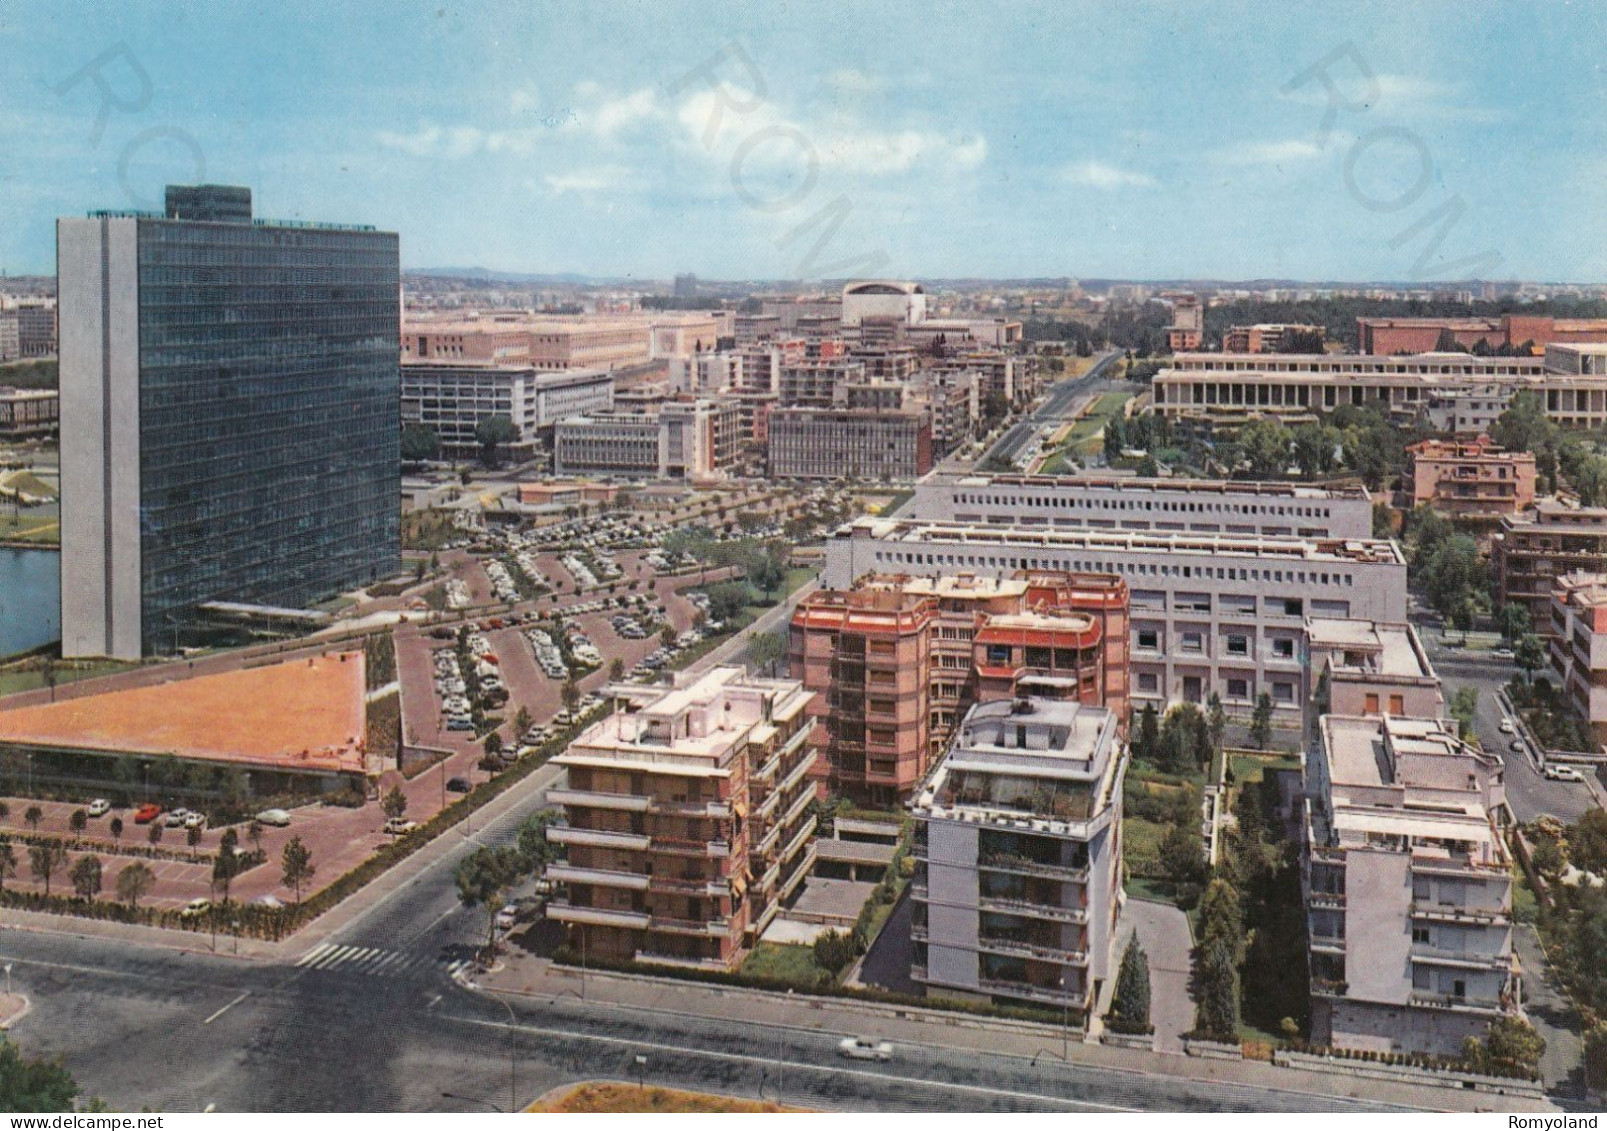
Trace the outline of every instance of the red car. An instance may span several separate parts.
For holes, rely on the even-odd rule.
[[[136,824],[148,824],[156,819],[161,814],[162,810],[160,806],[155,804],[144,804],[135,811],[134,820]]]

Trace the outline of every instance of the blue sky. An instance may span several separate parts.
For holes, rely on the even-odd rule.
[[[659,278],[687,269],[709,278],[788,278],[818,274],[1386,279],[1485,277],[1607,282],[1607,99],[1601,63],[1607,8],[1597,4],[936,4],[534,3],[104,4],[0,0],[0,265],[14,273],[53,271],[53,218],[158,199],[164,182],[205,179],[252,186],[260,215],[372,223],[401,232],[404,264]],[[1341,105],[1330,132],[1321,132],[1330,97],[1320,77],[1298,78],[1323,59]],[[97,141],[98,76],[118,101]]]

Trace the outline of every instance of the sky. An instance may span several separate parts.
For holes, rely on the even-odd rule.
[[[1000,3],[549,3],[345,2],[240,4],[0,0],[0,267],[13,274],[54,272],[53,219],[101,208],[157,208],[165,182],[250,185],[260,216],[367,223],[400,232],[404,268],[459,267],[658,280],[686,270],[708,279],[807,279],[844,276],[1406,281],[1482,278],[1607,283],[1607,82],[1602,73],[1607,6],[1597,3]]]

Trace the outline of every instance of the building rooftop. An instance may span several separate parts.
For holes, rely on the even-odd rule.
[[[1329,663],[1337,671],[1353,671],[1376,675],[1437,679],[1430,660],[1415,631],[1409,624],[1334,618],[1307,618],[1306,627],[1310,647],[1343,653]]]
[[[64,699],[54,703],[0,711],[0,742],[121,753],[158,755],[295,771],[364,771],[365,687],[363,654],[358,650]]]
[[[1554,596],[1564,603],[1582,609],[1592,609],[1607,606],[1607,573],[1578,570],[1557,576],[1553,583]]]
[[[1150,491],[1204,495],[1248,495],[1261,497],[1305,499],[1368,499],[1370,495],[1363,486],[1338,486],[1320,487],[1291,483],[1094,475],[1050,475],[996,474],[992,475],[966,475],[949,481],[956,485],[968,488],[986,488],[1015,486],[1061,490],[1104,491],[1123,494]]]

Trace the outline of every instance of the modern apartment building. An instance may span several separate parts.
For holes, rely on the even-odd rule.
[[[1112,971],[1112,951],[1122,895],[1120,875],[1122,794],[1128,757],[1114,714],[1098,706],[1027,699],[979,704],[968,713],[952,743],[910,804],[915,817],[912,938],[915,951],[911,974],[932,996],[957,996],[1074,1010],[1085,1017]]]
[[[1536,633],[1550,635],[1552,594],[1556,577],[1575,571],[1607,572],[1607,508],[1580,506],[1554,498],[1540,500],[1532,510],[1503,517],[1491,544],[1491,559],[1499,605],[1517,601],[1527,609]]]
[[[404,362],[401,369],[401,409],[403,425],[420,425],[435,434],[446,456],[467,459],[481,450],[474,431],[481,420],[498,415],[507,417],[519,431],[518,439],[506,447],[515,458],[529,458],[537,445],[538,433],[552,428],[560,418],[608,410],[613,406],[614,376],[603,370],[540,371],[529,365],[508,365],[470,361]]]
[[[1168,352],[1177,352],[1200,349],[1203,336],[1203,308],[1197,295],[1190,293],[1171,293],[1161,296],[1172,303],[1173,312],[1171,322],[1166,331]]]
[[[617,685],[608,689],[628,706],[583,731],[554,762],[566,771],[562,787],[549,790],[548,800],[562,807],[565,820],[548,831],[549,842],[565,846],[567,859],[549,866],[545,877],[562,888],[548,905],[547,917],[566,925],[572,947],[590,957],[734,970],[808,873],[814,860],[809,710],[810,693],[796,681],[755,678],[734,667],[717,667],[701,675],[679,674],[674,688]]]
[[[20,357],[20,340],[17,315],[15,311],[0,309],[0,362],[15,360]]]
[[[829,408],[841,404],[841,388],[846,385],[863,383],[867,380],[866,369],[862,362],[851,360],[844,356],[832,356],[824,358],[806,358],[781,366],[778,391],[781,406]]]
[[[1290,483],[1096,476],[994,474],[957,477],[934,476],[918,485],[901,515],[914,519],[966,522],[1021,527],[1044,527],[1349,539],[1371,539],[1373,500],[1364,487],[1313,487]]]
[[[1303,877],[1308,918],[1313,1043],[1351,1048],[1458,1055],[1467,1036],[1482,1036],[1490,1022],[1519,1009],[1519,968],[1512,951],[1510,860],[1496,818],[1505,805],[1502,759],[1458,741],[1454,722],[1391,716],[1360,718],[1333,714],[1321,719],[1321,739],[1306,763],[1308,810],[1307,851]]]
[[[928,577],[966,572],[1004,578],[1026,569],[1118,575],[1130,589],[1132,698],[1135,705],[1203,701],[1214,690],[1232,714],[1248,714],[1263,690],[1270,694],[1279,718],[1295,723],[1302,713],[1304,620],[1308,616],[1404,622],[1406,614],[1406,568],[1401,551],[1394,542],[1093,530],[1068,530],[893,519],[860,519],[839,529],[828,541],[822,585],[845,589],[866,573],[906,573]]]
[[[107,212],[57,222],[62,349],[60,366],[63,655],[136,658],[172,641],[200,605],[216,601],[298,607],[400,571],[399,253],[397,235],[362,227],[251,219],[249,189],[200,186],[171,190],[166,214]]]
[[[1297,343],[1302,341],[1320,343],[1325,337],[1325,327],[1314,324],[1259,323],[1251,325],[1234,325],[1223,333],[1222,352],[1253,354],[1286,352]]]
[[[20,303],[13,312],[16,317],[18,336],[19,356],[23,358],[35,358],[56,355],[58,348],[58,305],[47,302]]]
[[[931,470],[934,461],[931,420],[923,411],[910,410],[777,408],[768,415],[768,452],[770,476],[777,478],[831,479],[854,478],[887,481],[916,479]]]
[[[823,792],[888,806],[909,795],[949,740],[958,721],[974,703],[1029,696],[1107,706],[1125,720],[1128,648],[1126,587],[1118,578],[1046,573],[999,580],[962,575],[936,578],[873,575],[849,591],[819,591],[799,603],[790,624],[791,675],[816,692],[816,777]]]
[[[1315,703],[1315,715],[1331,714],[1358,717],[1401,716],[1430,719],[1443,718],[1446,714],[1442,686],[1416,630],[1408,623],[1391,623],[1357,619],[1307,618],[1308,675],[1314,682],[1310,697]]]
[[[402,337],[402,357],[407,360],[466,360],[530,366],[543,371],[574,369],[611,369],[645,364],[653,358],[653,325],[648,321],[635,318],[574,316],[546,317],[514,312],[477,318],[435,319],[411,316]],[[714,347],[713,333],[708,334],[708,348]]]
[[[744,441],[740,405],[730,397],[668,399],[648,409],[601,411],[560,419],[554,427],[555,474],[564,475],[592,474],[613,476],[705,480],[723,477],[738,462]]]
[[[1493,443],[1486,435],[1467,441],[1428,439],[1408,447],[1404,486],[1409,506],[1428,504],[1441,514],[1466,524],[1497,523],[1502,516],[1528,509],[1535,499],[1535,456],[1528,452],[1509,452]]]
[[[1556,685],[1567,697],[1580,717],[1587,721],[1598,742],[1607,743],[1607,573],[1576,571],[1555,577],[1549,617],[1549,658]]]
[[[17,389],[0,385],[0,436],[19,438],[48,435],[56,432],[59,418],[59,394],[57,389]]]

